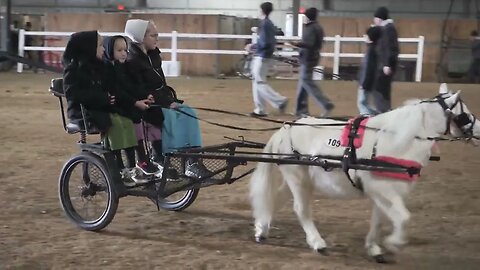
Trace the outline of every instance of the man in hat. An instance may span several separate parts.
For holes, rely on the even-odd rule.
[[[324,33],[323,29],[317,21],[318,10],[313,7],[306,10],[304,14],[306,16],[304,29],[301,42],[292,43],[292,45],[300,48],[300,61],[299,80],[297,88],[297,98],[295,110],[295,115],[302,117],[308,115],[308,94],[312,95],[318,105],[322,107],[324,111],[321,116],[326,118],[330,114],[334,107],[333,103],[330,100],[313,81],[313,70],[315,66],[317,66],[320,59],[320,51],[323,45]]]
[[[385,7],[379,7],[374,14],[374,24],[381,27],[382,33],[377,45],[378,63],[377,76],[374,85],[375,92],[374,97],[375,108],[381,113],[391,110],[391,84],[397,65],[399,52],[398,35],[392,19],[389,18],[389,10]]]

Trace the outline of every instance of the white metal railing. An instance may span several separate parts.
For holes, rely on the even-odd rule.
[[[184,49],[178,48],[178,39],[252,39],[255,44],[257,38],[256,33],[248,35],[212,34],[180,33],[173,31],[170,33],[159,33],[160,38],[171,38],[171,48],[160,48],[161,52],[171,53],[171,61],[176,62],[178,54],[213,54],[236,55],[242,55],[247,53],[243,48],[236,50],[222,50],[200,49]],[[338,75],[341,58],[360,58],[365,55],[362,53],[341,53],[341,43],[346,42],[353,43],[364,42],[365,37],[343,37],[337,35],[333,37],[325,37],[325,42],[333,42],[334,46],[333,52],[322,52],[323,57],[333,57],[333,73]],[[49,36],[66,37],[70,36],[73,32],[50,32],[28,31],[21,29],[19,33],[18,52],[19,56],[24,56],[25,51],[64,51],[65,47],[25,46],[25,36]],[[408,59],[416,61],[415,81],[420,82],[422,77],[422,71],[424,48],[424,35],[417,38],[399,38],[399,43],[417,43],[417,52],[413,54],[400,54],[399,59]],[[277,54],[285,56],[293,56],[298,55],[298,52],[290,51],[282,51]],[[299,40],[299,37],[292,37],[278,36],[276,40]],[[105,36],[120,35],[124,35],[124,33],[110,32],[101,32],[100,34]],[[17,72],[23,72],[23,64],[17,64]]]

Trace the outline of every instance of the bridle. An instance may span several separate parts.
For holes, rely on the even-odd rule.
[[[446,116],[446,126],[445,130],[444,135],[451,135],[451,123],[453,122],[457,128],[461,131],[463,135],[462,138],[468,141],[474,137],[473,132],[474,126],[476,121],[476,117],[471,113],[466,113],[464,110],[464,104],[460,97],[450,106],[447,105],[445,101],[449,96],[445,96],[445,94],[439,94],[433,100],[422,101],[422,103],[438,103],[442,108]],[[453,109],[458,105],[460,105],[460,114],[454,114]]]

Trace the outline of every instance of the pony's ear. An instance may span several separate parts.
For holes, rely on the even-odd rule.
[[[445,102],[450,106],[456,103],[457,101],[460,97],[461,90],[460,92],[460,90],[458,91],[454,94],[446,99]]]
[[[445,94],[449,93],[448,87],[446,83],[442,83],[439,88],[439,94]]]

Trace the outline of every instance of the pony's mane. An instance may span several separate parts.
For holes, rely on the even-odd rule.
[[[389,112],[380,115],[373,118],[380,118],[379,127],[383,132],[379,132],[377,136],[382,136],[381,134],[389,133],[393,136],[393,140],[391,142],[391,146],[397,148],[402,148],[408,146],[416,136],[421,136],[422,130],[424,129],[423,122],[424,112],[419,99],[412,99],[405,101],[403,106]]]

